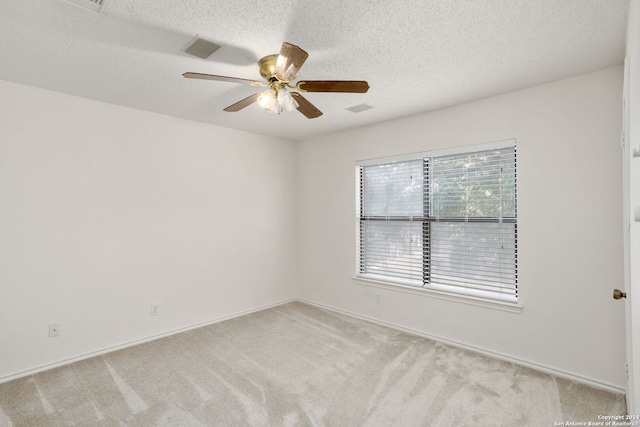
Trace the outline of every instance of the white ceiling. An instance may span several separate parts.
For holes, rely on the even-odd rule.
[[[431,110],[552,81],[622,63],[628,0],[274,0],[268,1],[254,0],[107,0],[100,15],[59,0],[0,0],[0,79],[11,81],[110,103],[291,140],[298,140]],[[224,113],[222,109],[260,89],[247,85],[182,78],[186,71],[259,79],[257,60],[263,56],[278,53],[283,40],[301,47],[310,54],[297,79],[367,80],[371,88],[367,94],[310,93],[304,96],[325,114],[311,120],[296,112],[273,115],[254,104],[237,113]],[[195,33],[223,47],[206,61],[186,54],[182,51]],[[356,114],[344,109],[364,102],[375,108]]]

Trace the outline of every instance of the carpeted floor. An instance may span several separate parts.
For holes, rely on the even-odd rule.
[[[529,369],[301,303],[294,302],[80,362],[0,385],[0,426],[418,426],[553,426],[555,422],[580,421],[598,421],[598,415],[617,415],[625,412],[624,397],[544,374]]]

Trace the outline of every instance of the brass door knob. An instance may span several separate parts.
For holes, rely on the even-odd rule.
[[[613,298],[617,300],[622,298],[626,298],[627,296],[627,294],[626,293],[621,291],[618,289],[614,289],[613,294]]]

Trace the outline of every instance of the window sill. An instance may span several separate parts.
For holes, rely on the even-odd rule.
[[[385,289],[433,298],[482,307],[514,313],[520,313],[523,308],[522,304],[516,303],[505,302],[474,297],[460,294],[461,295],[425,288],[399,284],[355,276],[352,278],[356,284],[361,285]]]

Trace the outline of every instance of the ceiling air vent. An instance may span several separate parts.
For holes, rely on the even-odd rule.
[[[365,103],[347,108],[346,109],[346,110],[356,113],[362,112],[373,108],[372,106]]]
[[[206,59],[218,50],[221,46],[200,37],[197,35],[190,40],[184,50],[185,53],[204,59]]]
[[[65,0],[66,2],[76,6],[96,13],[100,13],[102,11],[104,4],[107,0]]]

